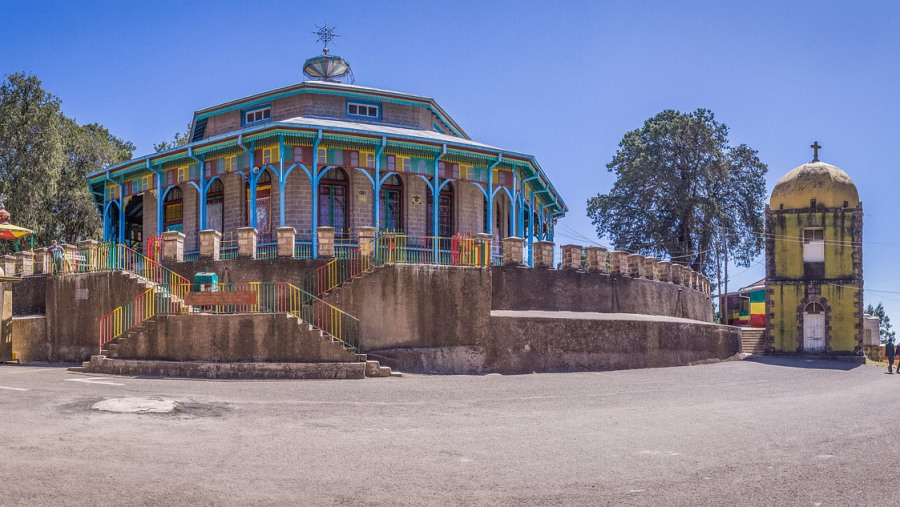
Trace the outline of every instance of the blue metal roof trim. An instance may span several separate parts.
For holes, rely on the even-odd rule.
[[[274,127],[292,129],[325,130],[322,126],[314,124],[304,124],[297,122],[275,122],[227,133],[153,154],[133,159],[95,172],[88,175],[89,180],[99,176],[120,176],[135,168],[146,169],[146,161],[152,158],[157,158],[153,165],[183,158],[188,159],[188,149],[198,148],[194,153],[205,153],[222,147],[207,146],[205,150],[197,145],[215,145],[232,138],[236,141],[239,134],[245,137]],[[540,181],[546,182],[546,186],[555,197],[559,211],[565,214],[569,209],[534,156],[509,150],[487,146],[473,141],[466,143],[464,139],[456,142],[391,133],[391,139],[411,141],[420,144],[445,145],[457,152],[477,150],[476,157],[490,156],[483,153],[495,150],[503,154],[504,158],[513,157],[525,159],[537,175],[541,176]],[[326,127],[330,131],[371,136],[380,140],[386,134],[377,131],[334,127]],[[276,130],[266,135],[276,136],[286,134]]]

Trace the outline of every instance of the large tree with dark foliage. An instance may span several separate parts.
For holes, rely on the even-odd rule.
[[[35,244],[47,244],[53,239],[72,242],[82,238],[98,237],[100,226],[98,213],[85,176],[89,173],[130,158],[134,148],[132,144],[118,139],[97,123],[81,126],[61,112],[59,99],[43,89],[40,81],[36,76],[17,73],[8,76],[0,86],[0,192],[15,224],[35,230]],[[0,242],[0,251],[7,252],[13,247],[9,242]]]
[[[613,159],[606,167],[617,175],[617,180],[608,194],[600,194],[588,200],[587,212],[600,236],[608,236],[615,248],[672,260],[715,278],[715,248],[725,231],[730,259],[738,265],[747,267],[763,248],[766,165],[759,160],[757,152],[742,144],[733,147],[728,144],[728,128],[715,120],[712,111],[699,109],[691,113],[666,110],[647,120],[642,127],[625,134]]]

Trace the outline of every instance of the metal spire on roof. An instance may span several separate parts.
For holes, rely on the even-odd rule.
[[[317,42],[323,42],[324,45],[323,50],[323,54],[328,54],[329,50],[327,45],[332,42],[335,37],[339,37],[339,35],[334,32],[334,28],[329,28],[326,21],[325,26],[320,27],[316,24],[317,31],[311,32],[317,36]]]
[[[324,43],[323,54],[309,59],[304,63],[303,72],[308,78],[316,80],[333,81],[342,81],[355,83],[355,79],[350,68],[349,62],[339,56],[329,54],[329,50],[328,45],[333,43],[334,38],[340,36],[334,33],[334,28],[328,26],[327,23],[321,27],[316,25],[318,30],[311,33],[317,35],[317,42]]]

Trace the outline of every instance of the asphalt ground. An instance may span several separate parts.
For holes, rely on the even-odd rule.
[[[900,445],[900,375],[886,375],[880,368],[823,361],[764,359],[685,367],[593,373],[465,376],[408,375],[398,378],[334,381],[227,381],[120,377],[71,373],[60,367],[0,365],[0,505],[367,504],[435,505],[442,504],[711,505],[894,505]],[[175,412],[159,414],[120,414],[91,410],[95,402],[122,397],[158,397],[177,400]]]

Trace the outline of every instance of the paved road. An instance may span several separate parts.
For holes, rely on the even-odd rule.
[[[0,504],[366,504],[556,504],[675,505],[698,504],[853,505],[889,503],[882,490],[900,455],[884,453],[885,447],[900,451],[900,378],[873,367],[816,361],[771,360],[731,362],[700,366],[598,373],[466,376],[428,376],[340,381],[211,381],[97,376],[72,373],[58,367],[0,365]],[[181,408],[170,414],[115,414],[90,410],[96,401],[129,396],[157,396],[179,400]]]

